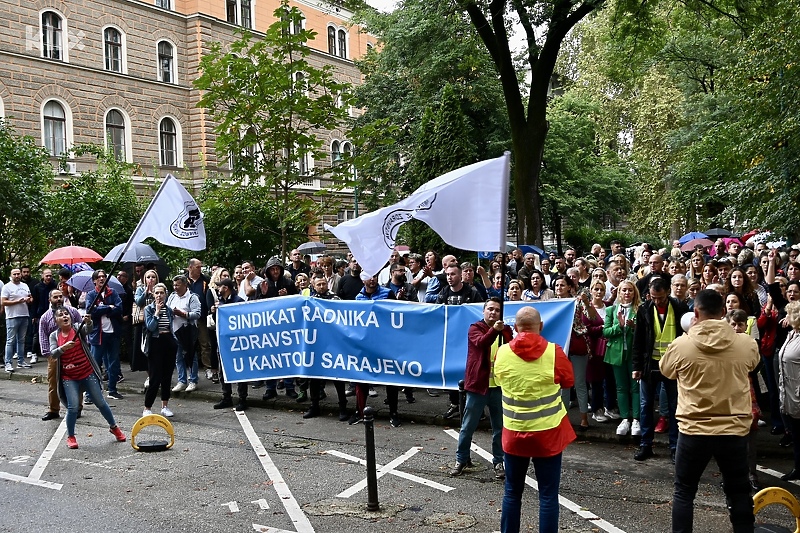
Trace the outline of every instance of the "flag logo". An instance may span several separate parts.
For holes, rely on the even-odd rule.
[[[394,248],[399,227],[403,224],[413,219],[416,212],[430,210],[434,203],[437,195],[435,193],[432,198],[427,199],[419,204],[417,208],[413,210],[405,209],[398,209],[390,211],[385,217],[382,227],[382,233],[386,246],[390,248]]]
[[[171,234],[178,238],[185,240],[198,238],[200,234],[200,230],[203,223],[202,219],[202,215],[198,207],[194,201],[185,201],[183,209],[176,219],[171,223],[170,228]]]

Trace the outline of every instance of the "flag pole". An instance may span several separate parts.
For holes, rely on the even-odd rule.
[[[501,245],[500,249],[501,253],[501,286],[500,319],[503,320],[504,314],[504,303],[506,295],[506,285],[505,281],[507,268],[505,247],[507,232],[508,210],[508,192],[510,180],[510,151],[504,151],[504,179],[506,180],[505,193],[501,199],[500,211],[502,215],[501,220],[505,221],[505,224],[501,224],[500,233],[501,231],[500,239]],[[501,346],[504,342],[502,331],[499,337],[499,343]]]
[[[167,182],[171,179],[175,179],[172,174],[168,174],[160,186],[134,230],[118,257],[110,269],[111,273],[117,268],[122,261],[122,259],[129,249],[135,236],[158,198],[163,190]],[[87,315],[97,304],[99,296],[104,293],[112,274],[106,271],[106,279],[90,304],[86,308]],[[81,328],[84,326],[81,323]]]

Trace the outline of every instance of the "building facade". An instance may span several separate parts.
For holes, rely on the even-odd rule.
[[[22,134],[31,135],[51,152],[56,167],[60,155],[79,143],[94,143],[112,148],[119,158],[143,167],[141,174],[150,176],[174,173],[191,189],[198,189],[207,172],[228,171],[229,160],[216,158],[214,127],[205,110],[195,107],[201,95],[192,85],[200,61],[211,42],[229,43],[236,39],[235,30],[245,27],[257,34],[275,22],[274,12],[280,5],[280,0],[55,0],[0,1],[0,114]],[[353,14],[333,3],[299,0],[290,2],[303,12],[305,28],[317,32],[309,59],[315,66],[334,65],[338,80],[357,84],[361,77],[352,60],[364,54],[375,40],[348,22]],[[319,132],[334,158],[349,145],[342,131]],[[69,163],[62,173],[76,173],[92,165],[93,161],[68,157]],[[320,185],[309,181],[306,186],[312,191]],[[315,161],[314,165],[328,165],[330,161]]]

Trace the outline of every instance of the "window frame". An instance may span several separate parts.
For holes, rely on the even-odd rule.
[[[348,29],[342,26],[339,26],[334,23],[327,23],[327,33],[328,53],[333,56],[346,60],[350,57],[349,48],[349,33]]]
[[[72,119],[71,110],[67,104],[62,100],[58,98],[48,98],[42,102],[40,112],[41,122],[42,144],[48,151],[51,157],[59,157],[66,152],[68,153],[72,144],[72,137],[71,133],[72,127]],[[48,127],[48,123],[54,120],[61,124],[63,129],[63,133],[60,140],[63,142],[63,150],[57,153],[54,151],[54,145],[49,145],[48,140],[54,141],[55,139],[52,134],[47,136]],[[49,116],[45,114],[47,106],[51,103],[55,103],[59,106],[63,114],[63,118]]]
[[[69,58],[68,35],[68,26],[66,17],[58,11],[52,8],[46,8],[39,12],[39,33],[40,57],[57,61],[68,62]],[[45,16],[49,14],[53,15],[60,22],[60,27],[56,28],[57,34],[57,39],[52,39],[58,41],[57,46],[59,57],[53,57],[53,52],[56,48],[52,45],[47,45],[47,36],[54,32],[48,30],[45,26]]]
[[[104,145],[106,149],[112,149],[117,156],[116,144],[109,138],[109,115],[113,112],[118,112],[122,119],[122,126],[114,124],[112,127],[122,131],[121,141],[122,141],[121,149],[122,157],[117,160],[132,163],[132,140],[131,123],[126,111],[118,107],[110,107],[105,111],[103,121]]]
[[[178,84],[176,51],[178,50],[174,42],[168,39],[160,39],[156,44],[156,56],[157,80],[161,82],[176,85]],[[162,56],[160,48],[163,43],[171,47],[171,57],[169,73],[171,78],[170,80],[165,80],[163,75],[165,71],[162,67]]]
[[[112,25],[107,25],[102,28],[103,49],[104,61],[104,67],[107,72],[113,72],[127,74],[127,65],[126,34],[118,26]],[[120,57],[119,58],[119,62],[120,66],[119,70],[108,69],[108,63],[109,59],[108,54],[109,42],[106,37],[106,33],[110,30],[115,31],[119,36],[120,41],[118,44]]]
[[[233,24],[249,29],[255,29],[255,0],[225,0],[225,4],[226,22]]]
[[[156,5],[154,6],[167,10],[172,11],[172,0],[155,0],[154,4]]]
[[[160,118],[157,124],[159,151],[159,162],[161,167],[178,168],[183,165],[182,152],[182,131],[180,123],[174,116],[167,115]],[[173,147],[175,160],[173,165],[165,163],[164,156],[165,151],[164,136],[164,130],[161,128],[165,121],[169,121],[175,130],[172,132],[174,145]]]

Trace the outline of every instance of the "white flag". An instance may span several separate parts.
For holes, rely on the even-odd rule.
[[[423,185],[405,200],[332,227],[326,224],[325,228],[346,243],[366,274],[373,275],[380,271],[390,258],[400,225],[412,219],[424,221],[448,244],[464,250],[482,250],[503,251],[506,242],[509,177],[509,153],[501,157],[473,164],[447,173]]]
[[[144,214],[128,243],[142,242],[148,237],[152,237],[161,243],[166,245],[195,251],[204,250],[206,246],[206,236],[201,211],[193,198],[173,175],[168,174]]]

